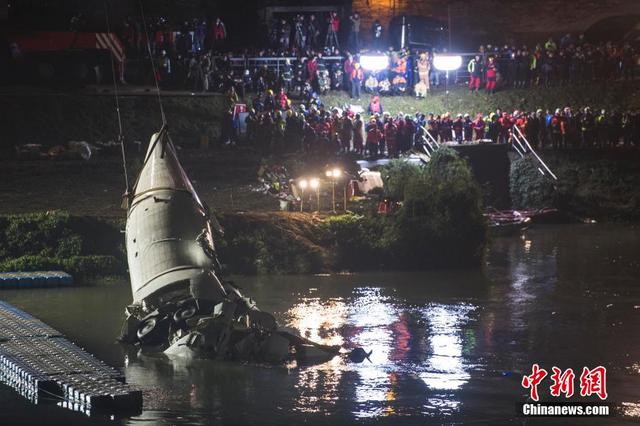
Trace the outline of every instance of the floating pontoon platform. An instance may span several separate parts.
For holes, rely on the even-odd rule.
[[[17,288],[26,288],[49,287],[68,286],[73,284],[73,277],[67,273],[60,271],[36,271],[34,272],[16,272],[0,273],[0,289]]]
[[[88,415],[97,412],[113,414],[124,412],[140,412],[142,405],[142,394],[125,383],[124,376],[122,372],[104,363],[64,338],[61,333],[29,314],[5,302],[0,301],[0,381],[11,387],[24,397],[34,403],[50,400],[56,401],[59,406],[83,412]]]

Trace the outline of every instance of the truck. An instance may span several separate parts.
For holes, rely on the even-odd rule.
[[[116,70],[121,80],[124,73],[124,67],[126,59],[124,47],[116,34],[111,32],[44,31],[7,31],[2,34],[3,44],[8,45],[10,54],[9,63],[9,81],[21,83],[31,83],[47,85],[56,84],[82,85],[90,83],[101,83],[104,74],[111,75],[111,58],[113,57]]]

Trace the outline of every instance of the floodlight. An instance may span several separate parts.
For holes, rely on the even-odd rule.
[[[462,64],[462,57],[458,55],[434,55],[433,62],[435,68],[441,71],[450,71],[457,70]]]
[[[299,185],[301,189],[306,189],[309,183],[308,182],[306,179],[303,179],[299,181]]]
[[[336,168],[334,168],[332,174],[333,172],[333,177],[336,178],[340,177],[341,175],[341,170]]]
[[[360,57],[360,64],[363,69],[370,71],[380,71],[388,68],[389,62],[388,57],[384,55],[364,55]]]
[[[317,189],[319,185],[319,181],[318,178],[312,178],[309,182],[310,187],[313,189]]]

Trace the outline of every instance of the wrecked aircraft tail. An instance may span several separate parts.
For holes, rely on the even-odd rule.
[[[179,162],[168,132],[163,128],[151,138],[142,169],[133,188],[126,228],[126,246],[134,303],[149,302],[157,303],[167,298],[170,292],[192,292],[196,295],[215,300],[221,299],[225,294],[215,272],[215,259],[213,255],[213,241],[207,209],[200,200]]]
[[[234,359],[261,362],[281,362],[293,359],[303,362],[323,362],[339,353],[339,348],[320,345],[303,338],[290,330],[279,328],[272,315],[259,310],[253,301],[244,295],[230,282],[220,279],[220,269],[213,240],[212,225],[217,224],[206,206],[199,198],[177,157],[175,148],[165,126],[152,136],[140,173],[132,190],[126,228],[126,244],[133,299],[133,303],[127,307],[127,318],[120,341],[162,351],[169,356],[177,356]]]

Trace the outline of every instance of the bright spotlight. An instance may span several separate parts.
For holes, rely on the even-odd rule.
[[[433,61],[435,68],[441,71],[452,71],[458,69],[462,64],[462,57],[458,55],[435,55]]]
[[[333,172],[331,170],[327,170],[325,173],[326,177],[331,177],[333,176]]]
[[[336,168],[337,169],[333,169],[333,177],[337,178],[341,176],[341,170]]]
[[[360,63],[362,68],[369,71],[380,71],[385,69],[388,67],[389,63],[388,57],[384,55],[364,55],[360,57]]]
[[[303,179],[298,182],[300,183],[298,183],[301,189],[305,189],[307,188],[309,183],[306,179]]]
[[[319,185],[319,179],[315,178],[312,178],[309,182],[310,187],[313,189],[317,189]]]

